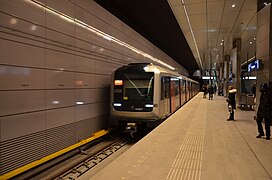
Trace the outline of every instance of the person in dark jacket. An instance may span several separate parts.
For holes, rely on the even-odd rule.
[[[207,99],[206,98],[206,94],[207,96],[208,89],[206,84],[205,83],[202,87],[203,93],[203,98]]]
[[[236,109],[236,100],[235,98],[237,90],[232,86],[229,86],[229,95],[227,100],[228,104],[229,108],[230,106],[229,112],[230,110],[230,117],[226,120],[231,121],[229,120],[234,120],[234,109]]]
[[[213,100],[214,89],[213,85],[209,85],[208,90],[209,96],[209,100]]]
[[[262,83],[260,87],[261,94],[260,98],[259,105],[257,113],[257,125],[259,134],[255,137],[258,138],[262,138],[260,137],[264,136],[264,133],[262,125],[262,121],[264,118],[266,134],[266,139],[269,140],[270,140],[270,123],[272,104],[272,95],[271,91],[270,91],[267,83]]]

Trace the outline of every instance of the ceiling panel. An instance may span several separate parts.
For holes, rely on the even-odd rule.
[[[241,11],[241,12],[239,16],[239,20],[238,18],[239,21],[247,24],[252,18],[256,13],[257,12],[249,11]]]
[[[194,1],[190,0],[184,0],[185,5],[194,4],[202,3],[206,3],[206,0],[192,0]],[[180,1],[181,1],[182,0],[180,0]]]
[[[232,39],[242,37],[243,33],[249,31],[251,29],[253,33],[254,27],[249,22],[253,17],[256,12],[257,4],[256,0],[208,0],[207,3],[201,5],[203,9],[207,9],[207,14],[203,14],[206,18],[194,16],[189,16],[194,32],[197,44],[199,46],[199,50],[201,54],[206,54],[204,58],[210,58],[209,53],[215,54],[223,50],[221,45],[222,39],[226,40],[224,41],[226,52],[231,52],[232,44]],[[199,5],[192,3],[188,7],[191,12],[195,14],[199,8],[194,8]],[[199,33],[199,30],[205,27],[204,23],[207,23],[206,28],[206,33]],[[221,58],[222,60],[222,56],[218,56],[217,61]],[[256,24],[256,21],[253,20],[252,24]],[[208,39],[206,43],[202,39]],[[231,7],[234,3],[236,7]],[[201,19],[205,19],[205,22],[201,21]],[[207,49],[203,49],[203,45]],[[205,66],[207,67],[207,63]],[[201,11],[205,12],[204,10]]]
[[[208,23],[213,23],[220,24],[221,23],[222,15],[221,13],[215,13],[217,14],[213,13],[215,14],[208,14],[208,16],[206,18]]]
[[[198,29],[205,30],[207,28],[206,19],[206,17],[202,15],[190,15],[189,18],[191,22],[193,29],[194,30],[200,30]]]
[[[224,6],[224,1],[219,1],[221,2],[209,2],[207,3],[207,7],[208,15],[217,14],[217,13],[222,14]]]
[[[209,22],[208,25],[208,29],[205,31],[212,32],[218,32],[220,27],[220,23],[218,22]]]
[[[206,4],[204,3],[200,3],[202,4],[194,4],[188,5],[186,6],[189,17],[191,15],[201,15],[199,14],[204,15],[206,15]]]
[[[169,1],[169,5],[170,4],[173,6],[178,6],[176,5],[181,6],[182,5],[181,0],[173,0]]]
[[[227,22],[235,22],[239,14],[239,12],[237,11],[233,11],[235,12],[227,13],[225,12],[223,15],[222,20],[222,24],[228,25],[227,24]]]
[[[197,42],[203,41],[207,41],[207,33],[203,31],[195,31],[194,33],[195,37],[197,40]]]
[[[242,9],[244,11],[251,11],[256,13],[257,11],[257,0],[245,0],[245,2]]]

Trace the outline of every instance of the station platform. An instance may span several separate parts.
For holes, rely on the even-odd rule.
[[[255,111],[243,111],[238,108],[235,113],[235,121],[226,121],[229,115],[225,98],[221,96],[215,96],[213,100],[203,99],[201,93],[199,93],[164,122],[145,137],[92,177],[83,176],[81,179],[91,179],[100,180],[109,179],[114,180],[125,179],[134,180],[138,179],[151,180],[158,179],[175,180],[272,180],[272,140],[266,140],[265,137],[257,140],[257,126],[254,119]]]

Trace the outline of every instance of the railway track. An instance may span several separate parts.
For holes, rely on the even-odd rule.
[[[85,155],[85,157],[77,162],[72,163],[60,172],[57,173],[51,176],[46,178],[50,179],[59,180],[70,180],[79,178],[82,175],[96,166],[104,160],[120,149],[128,143],[128,140],[125,138],[119,138],[115,140],[110,142],[105,143],[102,147],[99,147],[99,149],[89,154]]]
[[[18,180],[25,179],[37,180],[44,179],[59,179],[57,180],[64,179],[69,179],[69,180],[78,178],[86,172],[90,170],[98,165],[103,161],[115,153],[116,157],[116,152],[124,147],[127,143],[131,144],[129,137],[115,130],[114,132],[89,143],[79,148],[67,153],[52,160],[28,171],[17,176],[12,179]]]
[[[13,179],[18,180],[25,179],[38,180],[42,179],[59,180],[71,180],[76,179],[83,175],[84,173],[88,172],[88,176],[92,175],[108,163],[112,161],[121,154],[128,149],[137,142],[143,137],[150,132],[150,130],[138,132],[134,138],[132,138],[127,134],[122,133],[122,131],[117,130],[86,145],[85,145],[66,154],[50,161],[15,177]],[[105,161],[103,160],[108,159]]]

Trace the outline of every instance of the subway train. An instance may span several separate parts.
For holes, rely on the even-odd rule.
[[[110,126],[125,126],[125,131],[132,132],[136,132],[139,125],[142,125],[147,128],[154,128],[199,92],[200,87],[199,83],[177,73],[161,67],[154,65],[151,63],[132,63],[121,67],[114,72],[112,76],[110,114]]]

